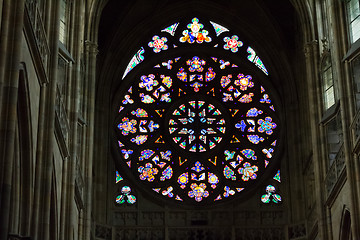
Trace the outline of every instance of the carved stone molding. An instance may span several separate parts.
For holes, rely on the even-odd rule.
[[[94,42],[89,40],[85,40],[85,48],[86,52],[92,53],[96,55],[99,53],[98,48],[98,47],[97,43]]]
[[[303,50],[305,57],[310,57],[311,55],[318,46],[318,42],[317,40],[313,40],[313,41],[308,42],[304,44]]]
[[[322,46],[322,55],[326,54],[330,51],[327,38],[323,38],[322,40],[321,38]]]

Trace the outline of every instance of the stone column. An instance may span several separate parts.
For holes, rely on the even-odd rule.
[[[88,93],[85,100],[87,103],[86,114],[85,118],[87,122],[86,141],[87,141],[85,158],[87,162],[85,169],[85,189],[86,196],[84,197],[85,201],[85,209],[84,216],[85,222],[84,239],[91,239],[92,225],[92,209],[93,187],[93,169],[94,151],[93,153],[94,145],[94,137],[95,115],[95,106],[96,84],[96,57],[98,53],[97,44],[91,41],[85,41],[85,51],[86,81],[87,83],[85,91]]]
[[[321,134],[318,123],[320,122],[320,117],[319,113],[321,113],[320,102],[321,102],[318,89],[319,89],[318,66],[318,44],[316,40],[314,40],[305,44],[304,48],[306,73],[305,78],[307,79],[304,79],[307,83],[309,102],[309,117],[311,132],[311,137],[313,149],[313,156],[314,166],[315,180],[316,198],[317,200],[316,207],[318,211],[318,228],[319,226],[318,237],[320,239],[330,239],[331,234],[328,233],[327,228],[327,220],[326,212],[324,208],[324,204],[325,200],[323,195],[324,191],[323,179],[324,173],[324,165],[322,164],[321,153],[321,140],[320,138]]]
[[[57,79],[58,55],[59,17],[60,1],[58,0],[53,0],[51,6],[51,10],[52,14],[50,20],[50,29],[48,33],[49,39],[50,54],[49,63],[49,84],[41,87],[40,98],[39,120],[36,159],[35,179],[34,202],[31,231],[31,234],[34,239],[50,239],[50,219],[51,197],[51,192],[53,165],[53,157],[54,135],[56,85]]]
[[[7,68],[7,60],[6,54],[8,50],[9,32],[8,34],[9,29],[11,14],[10,16],[11,10],[11,1],[6,1],[1,3],[1,8],[2,12],[0,14],[2,14],[0,20],[0,99],[2,99],[2,95],[5,82],[5,71]],[[2,104],[0,104],[0,114],[2,108]],[[0,170],[0,180],[2,175],[2,171]],[[1,169],[4,169],[2,165],[0,165]],[[0,186],[0,190],[1,192],[1,188]]]
[[[14,0],[12,1],[5,1],[1,25],[0,46],[0,53],[1,57],[0,62],[0,119],[1,117],[0,126],[0,171],[2,172],[0,181],[1,185],[0,191],[0,240],[7,240],[9,228],[9,221],[12,181],[12,175],[13,171],[16,133],[17,113],[17,104],[19,77],[19,71],[21,51],[25,0]]]
[[[82,9],[83,5],[82,1],[74,1],[71,11],[73,18],[71,22],[68,41],[72,56],[75,60],[74,64],[70,66],[68,79],[69,89],[67,96],[67,102],[70,124],[70,137],[71,141],[69,143],[70,155],[70,159],[63,164],[66,165],[67,172],[63,171],[65,181],[62,183],[66,186],[63,187],[65,196],[62,200],[62,205],[65,211],[61,213],[63,219],[65,219],[64,226],[61,226],[61,235],[60,239],[68,240],[69,239],[73,239],[73,227],[78,224],[79,226],[80,216],[74,203],[75,199],[76,174],[82,174],[77,172],[77,160],[78,154],[77,150],[78,138],[78,121],[80,109],[80,104],[82,92],[81,85],[82,80],[80,75],[81,61],[80,63],[82,46],[81,45],[83,37],[83,30],[84,26],[82,21],[83,17]]]

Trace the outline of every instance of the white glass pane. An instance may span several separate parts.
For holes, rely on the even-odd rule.
[[[63,43],[65,43],[66,39],[66,20],[67,22],[66,14],[67,4],[66,0],[61,0],[60,15],[60,21],[59,36],[59,40]]]
[[[354,42],[358,39],[360,38],[360,17],[357,18],[352,22],[350,26],[351,30],[351,41]]]
[[[65,33],[66,26],[64,22],[60,21],[59,34],[59,39],[64,45],[66,38],[66,31]]]
[[[60,12],[60,20],[65,21],[66,15],[66,10],[67,4],[65,0],[63,0],[61,1]]]
[[[325,109],[327,109],[331,107],[331,106],[335,104],[335,100],[334,89],[335,88],[331,87],[324,93]]]
[[[359,16],[360,13],[359,0],[351,0],[348,4],[348,10],[349,22],[351,22],[358,16]]]
[[[333,78],[332,73],[332,69],[331,67],[327,69],[324,73],[323,79],[324,83],[324,90],[326,90],[333,86]]]

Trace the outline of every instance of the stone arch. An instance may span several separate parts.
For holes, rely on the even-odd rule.
[[[27,73],[26,67],[24,63],[21,63],[19,73],[18,97],[17,106],[17,118],[15,142],[15,155],[13,171],[13,183],[14,183],[12,191],[13,199],[11,209],[11,232],[20,236],[28,236],[30,232],[31,207],[33,198],[33,156],[31,122],[30,103]]]
[[[351,228],[351,215],[349,209],[345,206],[344,206],[342,215],[341,219],[339,235],[339,240],[348,240],[352,239]]]

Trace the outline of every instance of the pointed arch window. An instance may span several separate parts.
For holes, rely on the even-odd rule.
[[[357,57],[351,62],[352,66],[353,80],[355,97],[355,101],[357,110],[360,110],[360,57]]]
[[[350,212],[348,209],[344,208],[342,217],[340,227],[340,235],[339,239],[342,240],[350,240],[352,239],[351,224],[351,217]]]
[[[339,156],[339,151],[343,143],[342,136],[341,111],[340,113],[339,109],[340,103],[336,98],[336,87],[334,82],[333,73],[330,50],[327,47],[327,42],[325,38],[323,41],[324,45],[324,49],[321,63],[322,93],[324,114],[321,122],[324,126],[326,137],[325,141],[327,146],[326,149],[328,157],[327,165],[330,169],[334,163]]]

